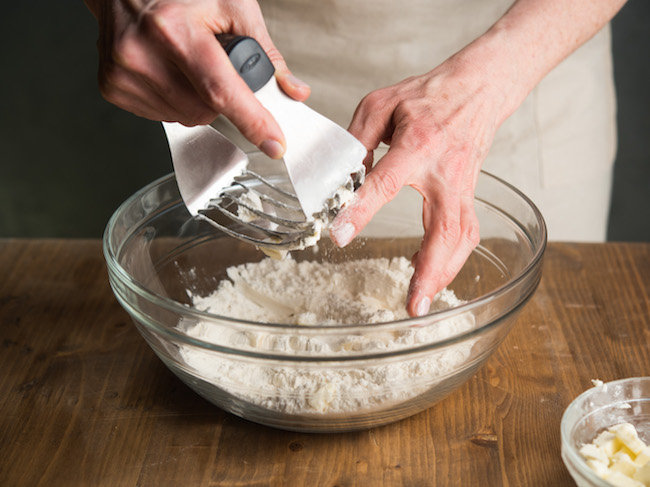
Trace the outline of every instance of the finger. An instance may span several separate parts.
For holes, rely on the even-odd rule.
[[[427,229],[419,252],[414,257],[415,271],[410,284],[407,306],[407,310],[411,316],[422,316],[428,313],[432,301],[436,294],[451,282],[458,273],[471,253],[479,242],[479,229],[478,222],[473,205],[473,198],[471,194],[461,198],[457,212],[448,205],[436,208],[434,216],[429,209],[425,218],[432,219],[446,219],[444,223],[435,221],[426,225]]]
[[[338,247],[344,247],[360,232],[382,206],[392,200],[404,185],[409,175],[405,160],[417,166],[417,162],[404,157],[403,151],[396,149],[390,149],[386,154],[374,167],[360,188],[356,191],[354,200],[345,207],[339,213],[330,226],[330,238]]]
[[[235,70],[225,52],[217,42],[212,39],[207,40],[198,50],[199,54],[194,59],[215,59],[216,63],[206,66],[195,64],[193,71],[198,73],[199,92],[203,91],[204,95],[209,101],[209,105],[220,111],[239,129],[244,136],[269,156],[277,159],[282,157],[287,146],[282,131],[270,112],[263,107],[243,80]],[[219,64],[224,65],[224,69],[215,69]]]
[[[418,251],[416,252],[415,252],[411,259],[411,264],[414,268],[416,265],[419,254],[419,251]]]
[[[205,104],[182,73],[171,63],[160,56],[152,55],[150,46],[132,39],[124,39],[121,43],[114,63],[108,66],[103,63],[100,69],[100,88],[108,99],[114,102],[110,92],[115,90],[117,98],[142,99],[140,105],[147,105],[153,113],[154,119],[178,121],[186,125],[208,124],[219,115]]]
[[[368,154],[363,162],[368,175],[374,168],[374,150],[378,148],[381,142],[385,142],[389,146],[392,139],[394,128],[392,120],[392,115],[394,108],[394,103],[384,99],[383,95],[373,92],[365,97],[356,109],[351,122],[347,130],[358,139],[368,149]]]
[[[213,34],[207,30],[192,34],[187,44],[183,40],[179,43],[174,40],[173,49],[175,62],[207,105],[216,112],[223,114],[237,127],[244,136],[269,156],[276,159],[283,156],[286,146],[284,136],[279,126],[273,117],[260,103],[233,67],[227,55]]]
[[[311,93],[311,89],[307,83],[293,75],[283,57],[272,41],[263,22],[255,22],[244,25],[233,25],[234,31],[242,35],[247,35],[256,39],[267,55],[272,63],[276,71],[275,75],[279,85],[284,92],[293,99],[300,101],[305,101]],[[259,9],[257,3],[253,8]],[[261,20],[261,12],[258,12]]]
[[[353,117],[348,129],[356,138],[362,142],[367,149],[372,151],[378,147],[380,142],[391,139],[394,129],[392,117],[396,102],[396,97],[392,97],[386,96],[387,90],[378,90],[367,95],[360,103],[355,110]]]
[[[292,74],[288,69],[283,71],[276,68],[276,73],[275,75],[279,85],[284,92],[293,99],[303,102],[308,98],[311,92],[310,86]]]
[[[418,253],[414,260],[415,270],[410,283],[407,301],[407,310],[410,316],[422,316],[427,314],[434,296],[441,288],[440,284],[447,278],[441,274],[446,271],[446,265],[458,240],[460,229],[460,208],[454,208],[452,202],[442,200],[434,205],[425,199],[424,206],[424,215],[425,233]]]
[[[103,97],[111,103],[133,113],[138,116],[152,120],[172,120],[177,121],[182,119],[183,115],[178,111],[156,92],[151,90],[148,84],[144,83],[141,78],[118,67],[113,72],[109,77],[100,77],[100,91]]]

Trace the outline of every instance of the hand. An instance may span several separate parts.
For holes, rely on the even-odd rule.
[[[452,281],[479,240],[479,226],[473,204],[475,187],[482,163],[487,154],[498,125],[504,118],[505,95],[485,83],[485,77],[460,55],[451,59],[427,74],[407,79],[393,86],[373,92],[363,99],[355,113],[349,129],[371,152],[383,141],[390,146],[385,156],[371,169],[372,153],[366,160],[368,175],[352,203],[341,211],[332,224],[330,235],[335,244],[343,247],[367,224],[380,207],[391,200],[404,185],[411,185],[424,197],[423,208],[424,237],[419,251],[413,258],[415,270],[410,286],[407,310],[412,317],[426,314],[435,294]]]
[[[419,252],[414,257],[415,272],[410,285],[407,309],[411,317],[426,314],[434,294],[451,282],[479,240],[478,222],[473,206],[473,195],[479,171],[498,126],[513,112],[541,79],[560,62],[601,28],[624,4],[626,0],[577,0],[573,2],[526,0],[518,0],[487,32],[432,71],[370,94],[358,106],[349,129],[372,152],[382,140],[391,146],[374,168],[369,167],[373,158],[367,158],[368,176],[353,203],[339,213],[329,230],[335,244],[344,246],[364,227],[381,206],[391,200],[403,185],[411,185],[424,196],[423,217],[425,233]]]
[[[290,96],[302,102],[309,94],[309,87],[292,76],[280,54],[271,41],[258,5],[254,0],[85,0],[99,21],[99,79],[100,91],[106,100],[137,115],[153,120],[176,121],[188,126],[211,123],[220,113],[226,116],[248,139],[271,157],[278,158],[284,153],[285,141],[280,128],[270,113],[262,107],[248,87],[233,68],[225,52],[215,37],[216,32],[251,36],[258,41],[274,64],[279,85]]]

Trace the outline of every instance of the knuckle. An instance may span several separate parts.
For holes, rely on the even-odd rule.
[[[448,285],[454,279],[456,275],[456,271],[455,270],[448,267],[443,268],[439,273],[440,280],[444,285]]]
[[[233,105],[236,100],[236,94],[231,90],[226,88],[217,80],[211,78],[202,80],[204,84],[204,90],[206,98],[206,101],[213,110],[220,112],[226,108]]]
[[[250,119],[245,130],[250,134],[252,138],[259,138],[259,136],[255,137],[253,134],[257,135],[262,133],[267,130],[267,125],[265,122],[265,120],[260,117],[254,117]]]
[[[382,94],[382,90],[378,90],[371,92],[368,94],[363,98],[361,103],[365,105],[375,105],[380,102],[383,98]]]
[[[110,56],[114,65],[119,66],[129,71],[136,72],[140,64],[139,57],[140,48],[137,40],[130,35],[126,35],[116,40],[113,45]]]
[[[186,39],[190,36],[182,20],[187,16],[183,10],[187,7],[173,2],[160,2],[154,7],[147,10],[142,13],[139,19],[139,27],[144,35],[154,41],[160,44],[178,56],[183,56],[186,54],[184,48],[185,44],[181,39]]]
[[[286,64],[283,57],[279,51],[275,46],[271,46],[266,52],[267,55],[273,65],[276,69],[281,68],[286,68]]]
[[[359,106],[369,111],[373,111],[385,106],[386,96],[386,89],[380,89],[367,94],[361,101]]]
[[[447,262],[440,267],[436,269],[435,273],[437,282],[440,288],[442,288],[450,284],[454,279],[459,271],[451,263]]]
[[[462,186],[465,176],[464,160],[462,155],[458,155],[450,159],[447,164],[444,165],[442,169],[442,174],[447,184],[455,188],[459,188]]]
[[[101,96],[109,102],[113,102],[118,91],[122,83],[122,77],[119,69],[114,63],[103,63],[100,69],[98,77],[98,85]]]
[[[432,132],[427,126],[418,124],[412,124],[409,129],[405,134],[403,138],[403,143],[407,145],[412,151],[419,152],[427,151],[431,148],[433,137]]]
[[[386,201],[392,200],[393,198],[402,187],[401,179],[395,171],[391,169],[387,169],[378,174],[375,181],[375,191]]]
[[[445,194],[452,196],[456,199],[463,199],[468,184],[467,173],[468,160],[464,154],[457,152],[452,148],[449,148],[439,156],[438,162],[435,167],[436,169],[436,177],[441,187],[445,189]],[[474,202],[471,199],[470,205]]]
[[[395,119],[397,128],[400,133],[402,144],[406,147],[413,151],[429,153],[433,151],[434,146],[441,147],[447,147],[448,136],[446,131],[432,120],[430,115],[425,111],[415,102],[411,100],[401,102],[395,111]]]
[[[202,110],[195,114],[192,118],[196,125],[207,125],[214,121],[218,114],[213,111],[209,110]]]
[[[179,120],[182,124],[188,126],[207,125],[211,123],[216,118],[217,114],[216,114],[210,110],[205,109],[201,110],[196,110],[192,112],[181,114],[182,120]]]
[[[446,248],[455,248],[461,237],[462,230],[461,229],[460,222],[455,218],[448,218],[442,218],[439,224],[440,237],[443,244]]]
[[[411,119],[421,118],[421,115],[423,111],[422,101],[418,98],[406,98],[401,100],[399,104],[397,110],[405,117]]]
[[[164,34],[170,32],[171,27],[175,24],[175,19],[181,18],[180,6],[172,2],[158,2],[154,7],[146,9],[140,13],[139,22],[142,29],[148,33],[153,34]]]

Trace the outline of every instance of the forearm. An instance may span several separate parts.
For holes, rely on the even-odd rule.
[[[508,117],[541,80],[544,76],[574,51],[592,37],[611,20],[624,4],[626,0],[518,0],[494,25],[491,29],[459,53],[459,57],[469,65],[484,65],[483,76],[487,76],[495,81],[495,90],[499,90],[504,100],[503,110],[499,122]]]

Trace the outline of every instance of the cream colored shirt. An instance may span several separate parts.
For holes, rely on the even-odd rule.
[[[359,101],[370,91],[396,83],[407,77],[427,72],[486,31],[512,5],[512,0],[259,0],[272,38],[294,74],[311,85],[312,93],[306,104],[347,128]],[[608,26],[558,66],[538,85],[517,110],[499,129],[483,168],[513,184],[533,200],[544,214],[549,230],[549,238],[554,240],[601,241],[605,239],[613,164],[616,146],[615,105],[609,28]],[[421,211],[418,207],[404,211]]]

